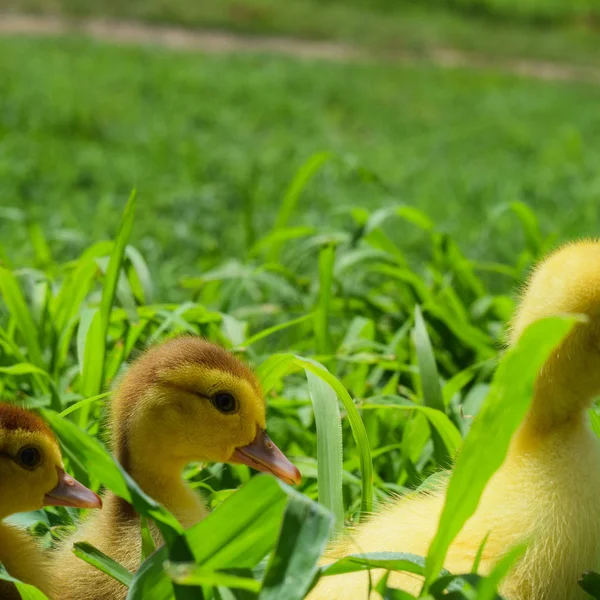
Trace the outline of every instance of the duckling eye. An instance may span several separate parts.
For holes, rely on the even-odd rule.
[[[215,407],[221,412],[226,414],[234,412],[237,408],[237,403],[235,399],[231,394],[223,392],[217,394],[213,397],[212,401]]]
[[[24,467],[28,469],[35,469],[41,463],[42,457],[41,452],[37,448],[33,447],[23,447],[18,453],[16,458],[19,464]]]

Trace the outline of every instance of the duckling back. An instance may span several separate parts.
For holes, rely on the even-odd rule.
[[[529,543],[527,551],[502,584],[501,593],[510,600],[582,600],[587,597],[576,583],[584,571],[600,569],[600,446],[587,421],[586,410],[600,390],[600,244],[592,241],[564,247],[541,264],[530,280],[513,323],[511,340],[515,342],[528,324],[542,317],[563,313],[584,313],[589,321],[578,325],[554,351],[538,376],[531,408],[512,441],[506,460],[490,481],[474,514],[450,547],[444,567],[456,574],[470,572],[478,550],[487,534],[479,572],[486,575],[511,547],[525,541]],[[426,555],[436,531],[444,501],[445,488],[432,493],[410,495],[380,508],[379,512],[333,545],[326,557],[339,558],[350,553],[390,551]],[[313,599],[350,600],[368,597],[368,573],[357,573],[324,578],[309,597]],[[423,582],[412,575],[393,573],[388,580],[391,586],[417,594]],[[375,571],[371,575],[375,583],[384,573]]]

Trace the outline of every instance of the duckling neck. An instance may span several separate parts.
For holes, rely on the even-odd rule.
[[[529,435],[533,434],[542,435],[568,427],[582,425],[586,419],[586,412],[593,400],[600,392],[600,349],[595,335],[591,335],[591,331],[580,330],[573,332],[550,357],[540,372],[535,385],[532,404],[524,424],[524,431]]]
[[[11,575],[23,581],[36,585],[48,593],[47,584],[42,581],[46,576],[45,557],[35,542],[26,532],[8,524],[0,521],[0,561]],[[7,592],[9,598],[19,598],[18,594],[12,595],[8,594],[7,587],[3,587],[0,581],[0,597],[4,599]]]
[[[188,527],[205,517],[208,511],[200,495],[196,492],[183,480],[182,474],[187,462],[166,453],[167,449],[162,445],[148,442],[155,440],[149,431],[133,427],[127,422],[122,423],[113,418],[113,451],[118,461],[144,492],[171,511],[184,527]]]
[[[156,461],[139,461],[126,467],[129,473],[143,490],[146,493],[173,513],[184,527],[189,527],[205,517],[208,511],[200,495],[191,488],[182,478],[182,472],[185,466],[183,462],[171,462],[162,465]]]

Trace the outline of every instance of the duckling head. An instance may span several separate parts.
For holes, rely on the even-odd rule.
[[[258,470],[272,473],[287,482],[299,483],[300,473],[269,438],[266,433],[266,405],[258,379],[246,365],[226,350],[200,338],[188,336],[170,340],[149,350],[132,365],[124,377],[112,405],[112,424],[114,449],[119,460],[127,470],[134,473],[148,467],[148,462],[158,477],[162,471],[178,470],[189,462],[219,462],[244,463]]]
[[[29,412],[8,404],[0,404],[0,518],[19,512],[26,512],[50,505],[86,508],[100,508],[102,504],[99,497],[65,472],[58,443],[52,432],[40,418]]]
[[[510,334],[510,344],[515,343],[527,326],[538,319],[561,314],[578,314],[587,317],[585,321],[577,324],[550,356],[538,377],[532,406],[528,421],[540,431],[547,431],[561,425],[580,421],[593,399],[600,391],[600,241],[583,241],[563,246],[541,262],[529,279],[512,323]]]
[[[596,322],[600,320],[600,242],[592,241],[584,241],[563,246],[542,261],[532,274],[525,288],[511,328],[510,340],[513,344],[529,324],[539,319],[559,314],[583,314],[589,317],[591,326],[596,328]]]

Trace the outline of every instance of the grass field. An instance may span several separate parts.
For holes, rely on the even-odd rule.
[[[505,451],[512,420],[528,401],[535,369],[505,370],[491,383],[517,288],[533,262],[560,240],[598,234],[600,182],[600,87],[574,83],[542,82],[501,75],[491,70],[442,70],[431,67],[315,63],[264,55],[215,56],[103,45],[79,39],[44,40],[0,38],[0,238],[2,242],[0,337],[3,398],[39,409],[57,431],[84,484],[117,488],[144,515],[164,517],[170,543],[132,584],[129,598],[147,598],[145,586],[156,585],[152,599],[190,597],[170,584],[175,572],[163,569],[163,560],[184,537],[191,551],[216,552],[225,522],[232,530],[229,558],[195,573],[205,583],[230,587],[222,572],[235,566],[248,531],[261,540],[244,562],[241,585],[251,597],[301,599],[320,571],[314,564],[328,534],[332,517],[313,502],[319,498],[333,514],[350,522],[392,493],[414,489],[449,461],[471,430],[467,450],[485,445],[491,463]],[[201,334],[237,352],[256,367],[268,393],[270,435],[303,471],[302,496],[237,466],[191,467],[186,476],[220,509],[186,535],[173,525],[165,511],[148,504],[131,481],[124,481],[98,439],[106,439],[102,418],[109,388],[127,360],[152,343],[183,332]],[[49,543],[72,516],[61,508],[21,518]],[[556,322],[536,331],[514,355],[535,347],[534,367],[565,329]],[[464,468],[463,490],[473,499],[492,473],[484,459],[475,474]],[[277,537],[281,527],[307,559],[292,586],[285,575],[295,557]],[[497,412],[498,432],[481,431],[471,424],[487,397],[490,414]],[[427,575],[434,579],[445,550],[442,544],[430,558]],[[446,531],[468,518],[468,509],[457,505],[455,524],[445,523]],[[324,436],[335,441],[317,462],[317,449]],[[314,529],[295,526],[299,515],[311,515]],[[241,512],[266,515],[259,528]],[[342,401],[331,417],[332,394]],[[343,446],[343,465],[335,444]]]
[[[558,0],[456,0],[452,2],[429,1],[425,2],[395,1],[368,2],[364,0],[347,1],[293,0],[283,3],[276,0],[221,0],[217,2],[195,2],[191,0],[146,0],[126,3],[106,0],[91,3],[78,0],[0,0],[0,11],[25,12],[73,17],[103,17],[138,20],[155,24],[168,24],[201,29],[223,29],[251,35],[279,35],[314,39],[339,41],[361,47],[380,55],[393,55],[404,52],[425,54],[434,49],[453,48],[469,53],[480,54],[492,61],[524,58],[597,65],[600,59],[597,24],[600,7],[598,0],[580,0],[573,2]]]
[[[26,226],[15,226],[23,217],[37,219],[57,259],[75,257],[89,241],[107,238],[115,229],[123,203],[133,185],[138,188],[141,205],[133,239],[150,263],[163,299],[177,298],[178,278],[198,273],[228,257],[246,258],[249,248],[273,226],[273,216],[298,168],[316,152],[332,154],[300,197],[292,216],[292,224],[332,232],[349,225],[348,209],[359,205],[371,210],[402,202],[425,211],[441,230],[454,236],[469,258],[513,260],[523,239],[513,220],[495,216],[497,208],[517,200],[529,204],[539,217],[543,231],[561,236],[592,235],[598,228],[598,214],[589,200],[599,192],[599,89],[588,85],[542,83],[481,72],[445,71],[428,68],[399,68],[307,63],[267,56],[226,57],[171,54],[156,50],[109,47],[77,40],[47,41],[0,39],[0,76],[4,84],[0,129],[3,140],[0,161],[0,190],[5,208],[0,230],[8,259],[21,266],[33,260]],[[394,224],[390,230],[397,238],[404,233]],[[409,235],[407,249],[419,242]],[[94,73],[93,84],[85,83],[89,73]],[[331,216],[323,224],[323,209]]]

